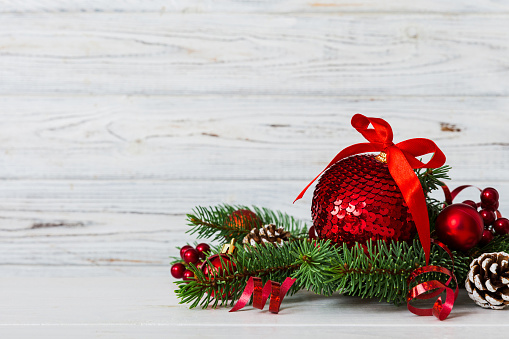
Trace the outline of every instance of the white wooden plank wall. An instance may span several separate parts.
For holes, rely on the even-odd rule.
[[[185,214],[194,206],[224,202],[263,205],[309,219],[310,193],[297,205],[290,204],[298,193],[342,147],[364,140],[349,125],[350,116],[358,112],[387,119],[394,126],[396,140],[425,136],[436,141],[447,155],[455,185],[467,183],[497,187],[501,193],[501,211],[509,214],[509,51],[509,1],[413,1],[329,0],[325,2],[278,0],[242,1],[98,1],[0,0],[0,252],[0,276],[48,276],[145,275],[168,276],[168,256],[177,254],[173,247],[194,239],[185,234]]]

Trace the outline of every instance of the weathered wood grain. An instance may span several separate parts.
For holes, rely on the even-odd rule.
[[[376,13],[385,12],[438,12],[457,13],[500,12],[509,11],[509,4],[503,1],[489,0],[479,0],[473,1],[463,0],[451,0],[447,1],[433,0],[416,0],[412,1],[400,0],[385,1],[369,0],[332,0],[320,1],[298,0],[224,0],[220,1],[208,0],[179,0],[175,1],[155,0],[148,1],[138,0],[112,0],[108,1],[94,0],[26,0],[22,1],[8,0],[0,0],[0,12],[25,13],[30,12],[158,12],[207,13],[211,12],[232,13],[289,13],[293,12],[316,13],[372,12]]]
[[[142,180],[307,180],[316,174],[344,147],[365,140],[350,124],[350,117],[356,113],[385,118],[392,124],[396,142],[419,136],[433,139],[444,151],[452,168],[451,176],[457,180],[504,181],[508,179],[509,139],[506,131],[509,124],[509,98],[445,98],[441,97],[427,98],[414,97],[406,98],[368,97],[342,98],[258,97],[186,97],[158,96],[144,97],[104,96],[82,97],[78,96],[22,97],[0,97],[0,150],[3,164],[0,168],[0,178],[7,180]]]
[[[17,271],[17,266],[22,275],[37,275],[41,272],[32,266],[68,266],[111,267],[111,275],[136,275],[136,271],[117,271],[121,267],[128,266],[139,267],[160,266],[168,268],[169,257],[178,255],[175,247],[198,240],[194,236],[184,233],[188,228],[184,217],[197,205],[207,206],[223,203],[255,205],[283,211],[309,221],[312,190],[303,199],[292,206],[293,199],[308,182],[304,181],[194,181],[150,182],[146,180],[139,182],[79,181],[75,182],[55,181],[5,181],[0,192],[0,270],[4,271],[0,276],[7,276]],[[499,190],[501,198],[500,211],[507,216],[509,212],[509,182],[466,182],[481,187],[494,186]],[[478,193],[474,188],[458,197],[459,201],[466,199],[478,200]],[[99,268],[97,274],[106,274],[109,269]],[[466,183],[455,181],[451,187]],[[63,270],[59,269],[55,274],[60,276]],[[436,198],[442,198],[441,194],[437,192]]]
[[[240,94],[318,96],[385,95],[394,96],[509,96],[508,46],[509,42],[509,14],[459,16],[427,14],[405,15],[390,14],[366,15],[245,14],[113,13],[10,14],[4,13],[0,22],[0,95],[107,94],[178,95],[219,94],[228,96]]]

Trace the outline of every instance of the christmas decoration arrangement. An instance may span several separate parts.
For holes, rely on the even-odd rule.
[[[202,243],[195,246],[187,245],[180,248],[180,257],[172,261],[171,274],[178,280],[176,293],[182,302],[193,307],[234,306],[230,311],[237,311],[252,302],[253,307],[262,309],[270,297],[269,311],[278,313],[284,297],[305,289],[315,293],[329,296],[336,292],[363,298],[373,298],[398,305],[406,303],[412,313],[446,319],[452,309],[459,290],[464,288],[478,306],[498,310],[509,304],[509,222],[499,211],[499,193],[492,187],[480,189],[480,202],[469,200],[458,203],[453,202],[459,193],[474,186],[465,185],[450,191],[445,184],[450,167],[445,165],[445,156],[435,143],[429,139],[417,138],[394,144],[392,130],[387,121],[358,114],[352,118],[352,126],[369,141],[344,148],[299,195],[296,200],[300,199],[311,185],[317,180],[311,208],[312,227],[287,214],[265,208],[225,205],[195,208],[187,217],[191,233],[200,238],[224,244],[221,248]],[[429,309],[416,308],[414,299],[435,299]],[[443,189],[444,201],[431,197],[430,192]],[[431,159],[426,163],[417,158],[432,153]]]

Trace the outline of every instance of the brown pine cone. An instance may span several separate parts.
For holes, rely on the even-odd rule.
[[[280,245],[284,242],[289,241],[290,237],[290,232],[286,231],[282,228],[276,228],[276,225],[272,224],[268,224],[260,228],[254,228],[247,234],[243,240],[243,244],[248,244],[254,246],[261,244],[266,245],[264,244],[270,243],[276,245]]]
[[[501,309],[509,305],[509,254],[502,252],[496,253],[486,253],[473,260],[470,265],[470,269],[465,284],[466,289],[471,299],[478,305],[484,308]]]

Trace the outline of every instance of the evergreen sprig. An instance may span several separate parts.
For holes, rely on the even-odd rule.
[[[408,291],[407,278],[415,269],[425,265],[425,256],[421,244],[417,239],[411,244],[404,242],[393,241],[389,242],[381,241],[374,242],[368,241],[365,247],[359,245],[349,248],[345,245],[337,253],[331,264],[331,281],[338,281],[340,291],[346,294],[368,298],[375,298],[397,304],[403,303]],[[435,245],[431,248],[430,264],[451,268],[453,263],[447,253]],[[457,253],[452,253],[455,260],[455,267],[454,271],[459,281],[463,281],[468,271],[469,260]],[[443,280],[444,276],[434,273],[423,275],[422,280],[429,280],[434,279]]]
[[[256,220],[243,220],[248,227],[242,229],[232,221],[231,214],[236,211],[243,209],[251,211],[257,214],[263,224],[274,224],[279,227],[284,227],[285,230],[290,232],[293,239],[307,236],[307,227],[305,223],[285,213],[278,211],[273,211],[266,208],[222,204],[217,206],[205,207],[198,206],[193,209],[192,213],[187,215],[188,225],[193,226],[187,233],[196,234],[198,238],[211,238],[211,240],[230,240],[234,238],[240,243],[253,227],[260,227]]]
[[[368,242],[365,247],[358,245],[351,248],[344,246],[338,247],[325,240],[313,241],[300,239],[278,247],[274,246],[240,247],[237,253],[231,257],[234,266],[223,262],[221,266],[226,268],[215,275],[205,276],[202,271],[190,265],[190,269],[195,273],[196,280],[188,282],[176,282],[179,288],[176,292],[182,303],[189,303],[191,308],[201,305],[203,307],[233,304],[240,296],[249,277],[261,277],[264,284],[268,279],[282,283],[288,275],[297,279],[289,293],[292,294],[301,289],[306,289],[322,295],[330,295],[336,291],[365,298],[375,298],[397,304],[403,303],[408,290],[407,279],[411,272],[418,267],[425,265],[425,256],[419,241],[415,240],[411,245],[405,242]],[[471,258],[453,251],[455,266],[454,271],[460,283],[465,279]],[[430,264],[451,268],[452,262],[448,255],[438,246],[432,246]],[[429,273],[422,278],[428,280],[434,279],[445,280],[439,273]],[[208,260],[207,265],[213,265]]]

